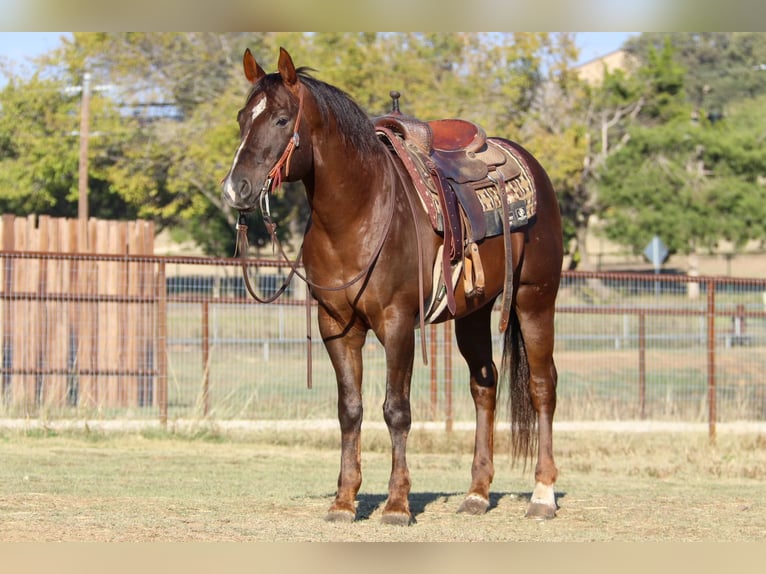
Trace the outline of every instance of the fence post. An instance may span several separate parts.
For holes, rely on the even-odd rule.
[[[203,386],[202,390],[203,414],[207,418],[209,411],[209,326],[209,300],[204,300],[202,304],[202,348],[203,370]]]
[[[638,330],[639,362],[639,394],[640,416],[642,420],[646,418],[646,345],[645,322],[645,313],[641,311],[638,316]]]
[[[157,360],[158,372],[157,401],[159,405],[160,415],[160,423],[163,428],[167,428],[168,406],[168,388],[167,365],[167,299],[166,276],[165,261],[159,260],[156,281],[157,311],[157,338],[158,356]]]
[[[716,439],[716,383],[715,360],[716,345],[715,324],[715,314],[716,310],[715,295],[715,282],[711,279],[707,279],[707,372],[708,390],[708,407],[709,439],[711,443],[715,443]]]
[[[444,357],[444,372],[445,384],[446,406],[446,432],[452,432],[453,428],[453,395],[452,372],[452,321],[445,321],[443,333]]]
[[[0,406],[10,406],[13,377],[10,370],[13,366],[13,341],[12,334],[13,330],[12,311],[12,303],[10,299],[4,299],[2,315],[3,319],[2,334],[2,367],[4,371],[2,375],[1,395],[2,402]],[[1,248],[6,251],[14,250],[14,216],[10,214],[2,214],[3,231]],[[3,259],[2,289],[4,293],[8,294],[12,293],[13,289],[14,260],[9,257]]]
[[[429,345],[430,351],[430,360],[429,364],[430,370],[430,398],[431,420],[435,420],[437,414],[438,396],[437,367],[436,363],[437,355],[437,344],[436,340],[437,334],[437,330],[435,325],[432,322],[428,327],[430,339]],[[426,334],[421,333],[421,337]]]

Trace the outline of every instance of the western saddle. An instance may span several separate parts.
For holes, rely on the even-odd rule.
[[[508,221],[506,206],[506,183],[519,177],[522,171],[517,161],[509,161],[510,152],[498,142],[486,136],[484,129],[475,123],[460,119],[445,119],[425,122],[401,113],[399,109],[399,92],[391,91],[392,110],[389,114],[375,118],[373,122],[379,135],[399,157],[407,170],[430,217],[435,231],[443,233],[444,241],[441,276],[445,279],[447,305],[454,314],[455,308],[454,291],[447,278],[452,277],[452,265],[462,263],[466,297],[476,297],[484,292],[484,274],[477,243],[487,237],[501,233],[509,233],[511,225],[519,226],[526,223],[526,217],[521,221]],[[487,200],[480,199],[481,190],[496,190],[491,201],[503,224],[487,229]]]

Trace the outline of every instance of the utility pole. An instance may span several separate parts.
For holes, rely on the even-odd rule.
[[[88,199],[88,154],[89,140],[91,135],[97,136],[97,132],[91,134],[89,129],[90,119],[90,100],[92,91],[105,91],[115,89],[113,84],[91,86],[91,74],[86,71],[83,75],[82,85],[64,88],[63,92],[67,94],[81,94],[80,127],[79,132],[74,132],[70,134],[79,136],[78,193],[78,218],[81,223],[86,222],[89,216]]]
[[[90,73],[85,72],[83,76],[81,104],[80,132],[79,135],[80,144],[78,178],[78,218],[82,225],[88,218],[88,155],[89,133],[90,99],[91,88],[90,83],[91,77]]]

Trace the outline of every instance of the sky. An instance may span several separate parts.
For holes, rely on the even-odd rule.
[[[0,59],[6,59],[21,65],[27,64],[29,58],[37,56],[58,46],[62,35],[69,34],[66,32],[0,32]],[[626,39],[633,33],[629,32],[577,32],[577,41],[580,52],[579,63],[583,63],[604,55],[619,48]]]
[[[67,34],[66,32],[0,32],[0,57],[5,57],[13,61],[22,62],[29,57],[38,56],[45,52],[58,46],[62,35]]]

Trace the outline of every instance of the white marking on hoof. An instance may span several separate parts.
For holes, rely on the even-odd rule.
[[[546,485],[540,482],[537,482],[530,501],[530,502],[554,507],[556,506],[555,495],[553,485]]]
[[[526,516],[530,518],[547,519],[555,517],[557,507],[553,485],[548,485],[538,482],[532,494],[528,510]]]

